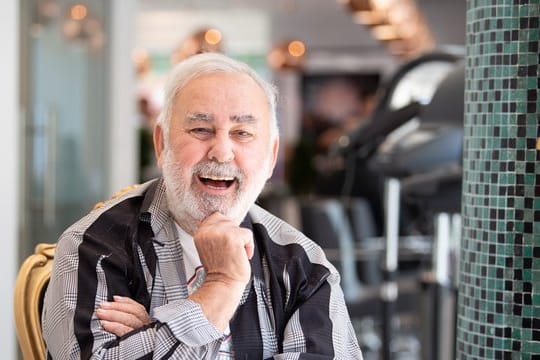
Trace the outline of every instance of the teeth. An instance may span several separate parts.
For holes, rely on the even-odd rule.
[[[233,181],[234,179],[234,177],[217,176],[209,175],[203,175],[205,176],[201,176],[201,177],[212,180],[217,181]]]

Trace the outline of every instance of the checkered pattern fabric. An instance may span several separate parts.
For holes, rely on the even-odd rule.
[[[148,182],[95,210],[66,230],[58,242],[54,268],[45,299],[43,317],[43,331],[50,359],[87,358],[100,359],[219,359],[221,343],[228,338],[207,320],[198,304],[187,299],[188,291],[181,243],[167,207],[162,179]],[[321,248],[290,226],[254,204],[242,226],[253,230],[256,250],[251,262],[252,276],[230,325],[233,352],[224,356],[240,359],[362,359],[339,284],[339,275],[325,257]],[[127,296],[144,305],[153,320],[152,324],[119,337],[105,331],[94,313],[102,301],[112,301],[113,295]]]

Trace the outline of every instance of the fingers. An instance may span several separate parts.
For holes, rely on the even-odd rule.
[[[202,221],[199,225],[199,229],[219,229],[223,233],[227,233],[236,234],[238,239],[242,240],[246,253],[248,259],[251,259],[253,256],[254,248],[254,244],[253,235],[251,231],[247,229],[239,227],[234,223],[226,216],[218,212],[215,212]]]
[[[141,321],[145,323],[149,323],[150,319],[146,311],[145,307],[141,304],[128,297],[126,297],[115,295],[113,298],[115,302],[111,303],[114,308],[134,315],[138,317]]]
[[[105,320],[122,324],[129,327],[133,329],[136,328],[140,328],[146,324],[143,322],[134,315],[117,310],[111,309],[107,309],[107,307],[103,305],[95,311],[97,315],[100,320]]]
[[[100,319],[104,329],[117,335],[120,336],[128,332],[141,327],[150,323],[150,318],[144,306],[127,297],[114,296],[114,302],[103,302],[96,311],[96,315]]]
[[[101,320],[101,323],[104,329],[105,330],[116,335],[120,337],[134,330],[135,329],[124,325],[123,324],[105,320]]]

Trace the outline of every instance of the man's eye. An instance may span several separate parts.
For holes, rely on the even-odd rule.
[[[194,128],[189,130],[189,132],[195,136],[200,138],[203,137],[208,137],[212,135],[212,130],[208,128]]]
[[[239,141],[248,141],[252,139],[253,138],[253,134],[251,132],[244,130],[237,130],[232,133],[232,136],[238,140]]]
[[[248,140],[252,138],[253,136],[253,134],[251,132],[243,130],[237,130],[233,132],[233,136],[241,140]]]
[[[199,133],[203,133],[210,132],[210,130],[206,128],[195,128],[191,130],[192,132]]]

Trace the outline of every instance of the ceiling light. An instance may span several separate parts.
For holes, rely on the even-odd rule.
[[[304,55],[305,53],[305,46],[303,42],[298,40],[294,40],[289,43],[287,49],[290,55],[291,55],[295,57],[300,57]]]
[[[211,28],[205,32],[204,38],[207,43],[212,45],[216,45],[217,44],[221,41],[222,37],[222,35],[220,31],[216,29]]]
[[[70,15],[71,19],[78,21],[83,20],[87,15],[87,8],[86,6],[81,4],[76,4],[78,5],[73,5],[70,9]]]

